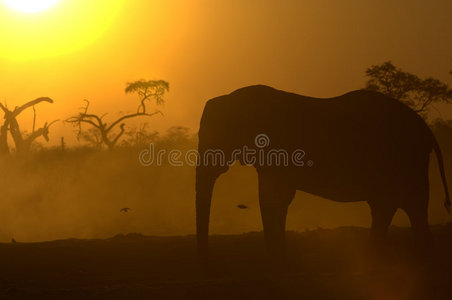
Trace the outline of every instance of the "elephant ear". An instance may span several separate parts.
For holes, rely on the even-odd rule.
[[[222,104],[216,99],[212,99],[207,102],[204,109],[201,119],[199,133],[198,131],[199,141],[199,146],[200,150],[206,149],[214,147],[219,147],[221,139],[224,138],[224,134],[223,134],[225,126],[224,121],[223,122],[224,117],[221,110]]]

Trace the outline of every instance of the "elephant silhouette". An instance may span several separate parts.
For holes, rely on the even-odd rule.
[[[212,193],[216,179],[227,170],[231,162],[238,160],[242,164],[252,165],[257,169],[259,198],[266,248],[271,255],[280,255],[284,253],[285,226],[288,207],[297,189],[335,201],[344,202],[367,201],[371,210],[372,221],[370,235],[372,241],[378,242],[383,239],[397,209],[402,208],[408,215],[417,241],[427,245],[431,237],[428,222],[428,210],[429,191],[428,170],[430,154],[433,149],[436,155],[446,196],[445,205],[449,211],[450,203],[441,150],[429,127],[419,115],[401,102],[376,92],[361,90],[351,92],[338,97],[321,99],[308,97],[275,89],[264,85],[256,85],[242,88],[231,93],[209,100],[205,106],[200,123],[198,153],[198,163],[196,173],[196,211],[198,256],[203,261],[207,260],[209,220]],[[258,157],[266,157],[276,152],[281,159],[277,161],[250,159],[239,153],[241,148]],[[296,152],[307,161],[283,160],[282,153],[293,159],[290,153]]]

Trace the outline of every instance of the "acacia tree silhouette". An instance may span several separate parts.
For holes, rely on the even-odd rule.
[[[55,120],[50,123],[46,122],[43,127],[36,129],[36,112],[35,105],[44,102],[53,103],[54,101],[47,97],[41,97],[28,102],[21,106],[15,107],[13,111],[9,109],[6,104],[0,103],[0,109],[2,109],[4,113],[4,122],[0,129],[0,154],[9,154],[9,149],[7,135],[8,131],[10,132],[15,144],[16,152],[19,154],[24,154],[29,152],[34,141],[41,136],[45,138],[46,141],[49,141],[49,127],[59,120]],[[34,115],[32,132],[29,135],[21,131],[16,117],[32,106]]]
[[[157,105],[164,104],[164,97],[165,92],[169,91],[169,83],[162,80],[152,80],[148,81],[142,80],[128,83],[125,90],[126,94],[131,93],[137,93],[140,99],[140,103],[136,113],[128,114],[122,116],[109,124],[102,119],[108,114],[98,115],[87,112],[91,103],[85,99],[86,104],[80,113],[65,120],[65,122],[72,124],[78,128],[78,139],[82,138],[97,146],[106,145],[109,150],[113,149],[125,132],[125,121],[137,117],[150,117],[159,114],[163,114],[158,110],[151,113],[146,112],[146,103],[154,99]],[[82,124],[87,124],[92,127],[87,131],[83,131]],[[119,126],[119,132],[115,129]]]
[[[169,83],[163,80],[148,80],[150,81],[143,80],[139,80],[128,84],[125,90],[126,94],[133,93],[137,93],[140,98],[140,104],[137,109],[137,113],[146,113],[146,108],[145,101],[150,101],[153,97],[158,106],[164,103],[163,97],[165,92],[169,91]]]
[[[410,107],[425,119],[427,118],[429,109],[436,103],[451,103],[452,97],[452,91],[448,85],[435,78],[431,78],[421,79],[416,75],[406,72],[395,66],[389,61],[382,64],[372,66],[366,70],[366,76],[369,77],[366,85],[366,89],[380,92],[404,103]]]

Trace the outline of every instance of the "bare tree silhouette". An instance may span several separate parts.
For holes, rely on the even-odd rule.
[[[404,103],[410,107],[425,119],[430,108],[436,103],[444,102],[449,104],[452,99],[452,91],[448,85],[435,78],[430,78],[422,79],[415,75],[404,71],[398,68],[389,61],[379,65],[372,66],[366,70],[366,74],[369,78],[366,85],[366,89],[380,92]]]
[[[150,101],[151,99],[155,99],[156,104],[160,105],[164,103],[164,93],[169,90],[169,86],[168,82],[162,80],[154,81],[148,81],[141,80],[126,84],[128,85],[125,90],[126,93],[137,93],[141,99],[136,113],[128,114],[122,116],[109,124],[109,123],[104,122],[104,118],[107,114],[100,115],[88,113],[90,102],[85,99],[86,105],[84,106],[79,114],[66,119],[66,123],[71,123],[78,128],[78,139],[82,138],[95,145],[101,147],[102,145],[106,145],[108,149],[113,149],[125,132],[125,121],[131,119],[138,117],[150,117],[158,114],[162,114],[161,111],[157,110],[151,113],[146,113],[146,101]],[[87,131],[83,131],[82,124],[90,125],[92,127]],[[119,127],[119,131],[115,130]]]
[[[42,128],[36,129],[36,111],[35,106],[43,102],[53,103],[54,101],[47,97],[41,97],[28,102],[21,106],[13,108],[15,110],[11,110],[5,105],[0,102],[0,109],[2,109],[4,113],[4,122],[0,129],[0,152],[4,154],[9,153],[9,149],[7,139],[7,133],[9,131],[14,141],[17,153],[22,154],[29,152],[34,141],[41,136],[47,141],[49,141],[49,127],[59,120],[55,120],[49,123],[47,121]],[[33,118],[33,126],[32,131],[29,135],[21,131],[19,124],[17,120],[17,116],[30,107],[33,108],[34,115]]]

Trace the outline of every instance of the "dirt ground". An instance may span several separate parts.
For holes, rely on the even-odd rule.
[[[330,230],[320,229],[301,233],[287,232],[287,259],[283,266],[268,262],[264,249],[262,232],[227,236],[212,236],[210,242],[210,269],[208,274],[200,273],[195,260],[195,237],[150,237],[137,234],[120,235],[104,240],[80,240],[72,239],[38,243],[0,243],[0,299],[323,299],[452,299],[452,223],[442,226],[432,226],[435,237],[431,258],[422,260],[415,250],[410,229],[391,228],[387,245],[375,252],[368,244],[368,229],[352,227],[347,227]]]

